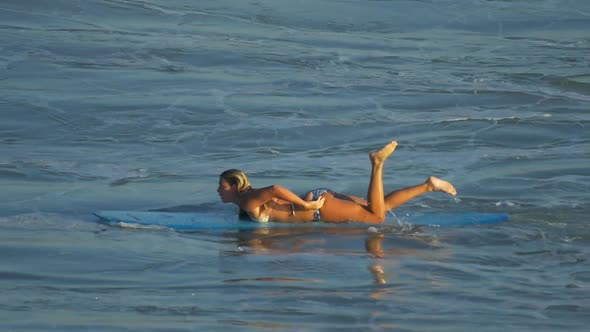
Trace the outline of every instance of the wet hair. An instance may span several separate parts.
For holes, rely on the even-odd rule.
[[[252,188],[252,187],[246,174],[238,169],[230,169],[225,171],[220,174],[220,178],[222,178],[227,181],[231,185],[236,185],[238,192],[241,192]]]

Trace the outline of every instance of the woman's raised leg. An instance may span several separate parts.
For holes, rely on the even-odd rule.
[[[384,200],[385,208],[387,211],[395,208],[416,197],[426,193],[435,191],[444,192],[454,196],[457,194],[456,190],[451,183],[437,178],[431,175],[424,183],[418,185],[405,188],[395,191],[387,195]]]
[[[334,193],[330,193],[323,195],[326,199],[324,206],[320,209],[322,221],[335,222],[351,221],[373,223],[380,223],[384,221],[386,209],[382,179],[383,167],[385,161],[397,147],[397,142],[391,142],[378,151],[371,152],[369,156],[372,166],[371,177],[369,182],[367,202],[360,198],[352,196]]]
[[[368,189],[367,200],[367,207],[371,213],[380,218],[384,218],[386,210],[386,207],[384,199],[384,193],[382,177],[384,161],[394,152],[398,142],[392,141],[381,149],[370,153],[369,157],[372,165],[372,171]]]

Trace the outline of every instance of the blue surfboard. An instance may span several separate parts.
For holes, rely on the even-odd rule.
[[[224,216],[219,214],[202,212],[162,212],[140,211],[101,211],[94,214],[100,221],[121,226],[129,226],[160,227],[178,230],[230,230],[272,228],[315,227],[348,227],[393,226],[407,225],[418,226],[461,226],[468,225],[489,224],[507,221],[509,216],[503,213],[459,212],[427,212],[405,213],[395,217],[401,224],[396,224],[389,221],[379,225],[353,222],[339,223],[308,222],[304,223],[287,223],[273,222],[263,223],[248,221],[239,221],[237,216]]]

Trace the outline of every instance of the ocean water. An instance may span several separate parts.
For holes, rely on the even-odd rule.
[[[356,0],[190,1],[186,0],[0,1],[0,331],[495,331],[584,331],[590,322],[590,2],[583,0],[434,0],[366,1]],[[300,193],[319,185],[363,197],[370,173],[367,153],[394,138],[400,145],[385,167],[385,190],[418,184],[431,174],[452,181],[460,193],[455,199],[441,194],[425,195],[392,212],[376,233],[365,230],[303,230],[200,232],[118,228],[97,223],[91,212],[101,210],[143,210],[212,211],[224,216],[235,212],[235,207],[221,204],[215,191],[219,172],[231,167],[246,170],[257,187],[278,183]],[[397,223],[405,211],[473,211],[510,213],[509,223],[463,227],[414,227]]]

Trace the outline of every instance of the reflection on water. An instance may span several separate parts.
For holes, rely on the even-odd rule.
[[[449,254],[447,250],[440,250],[440,241],[437,237],[421,235],[419,228],[398,230],[394,233],[391,228],[384,228],[382,232],[373,227],[357,229],[337,228],[324,229],[299,227],[290,229],[272,229],[272,228],[243,231],[237,233],[237,250],[223,253],[227,255],[272,255],[276,256],[301,254],[303,253],[337,255],[344,259],[348,256],[359,256],[363,254],[359,249],[361,244],[364,244],[364,254],[368,254],[369,262],[368,270],[372,281],[375,285],[385,285],[391,282],[390,278],[395,276],[391,273],[387,273],[382,263],[387,263],[387,270],[395,270],[399,265],[399,259],[404,256],[421,257],[432,257],[432,248],[437,249],[436,258],[448,258]],[[311,279],[276,277],[259,277],[253,279],[259,281],[306,281],[319,282]],[[230,279],[227,281],[244,281],[247,279]]]

